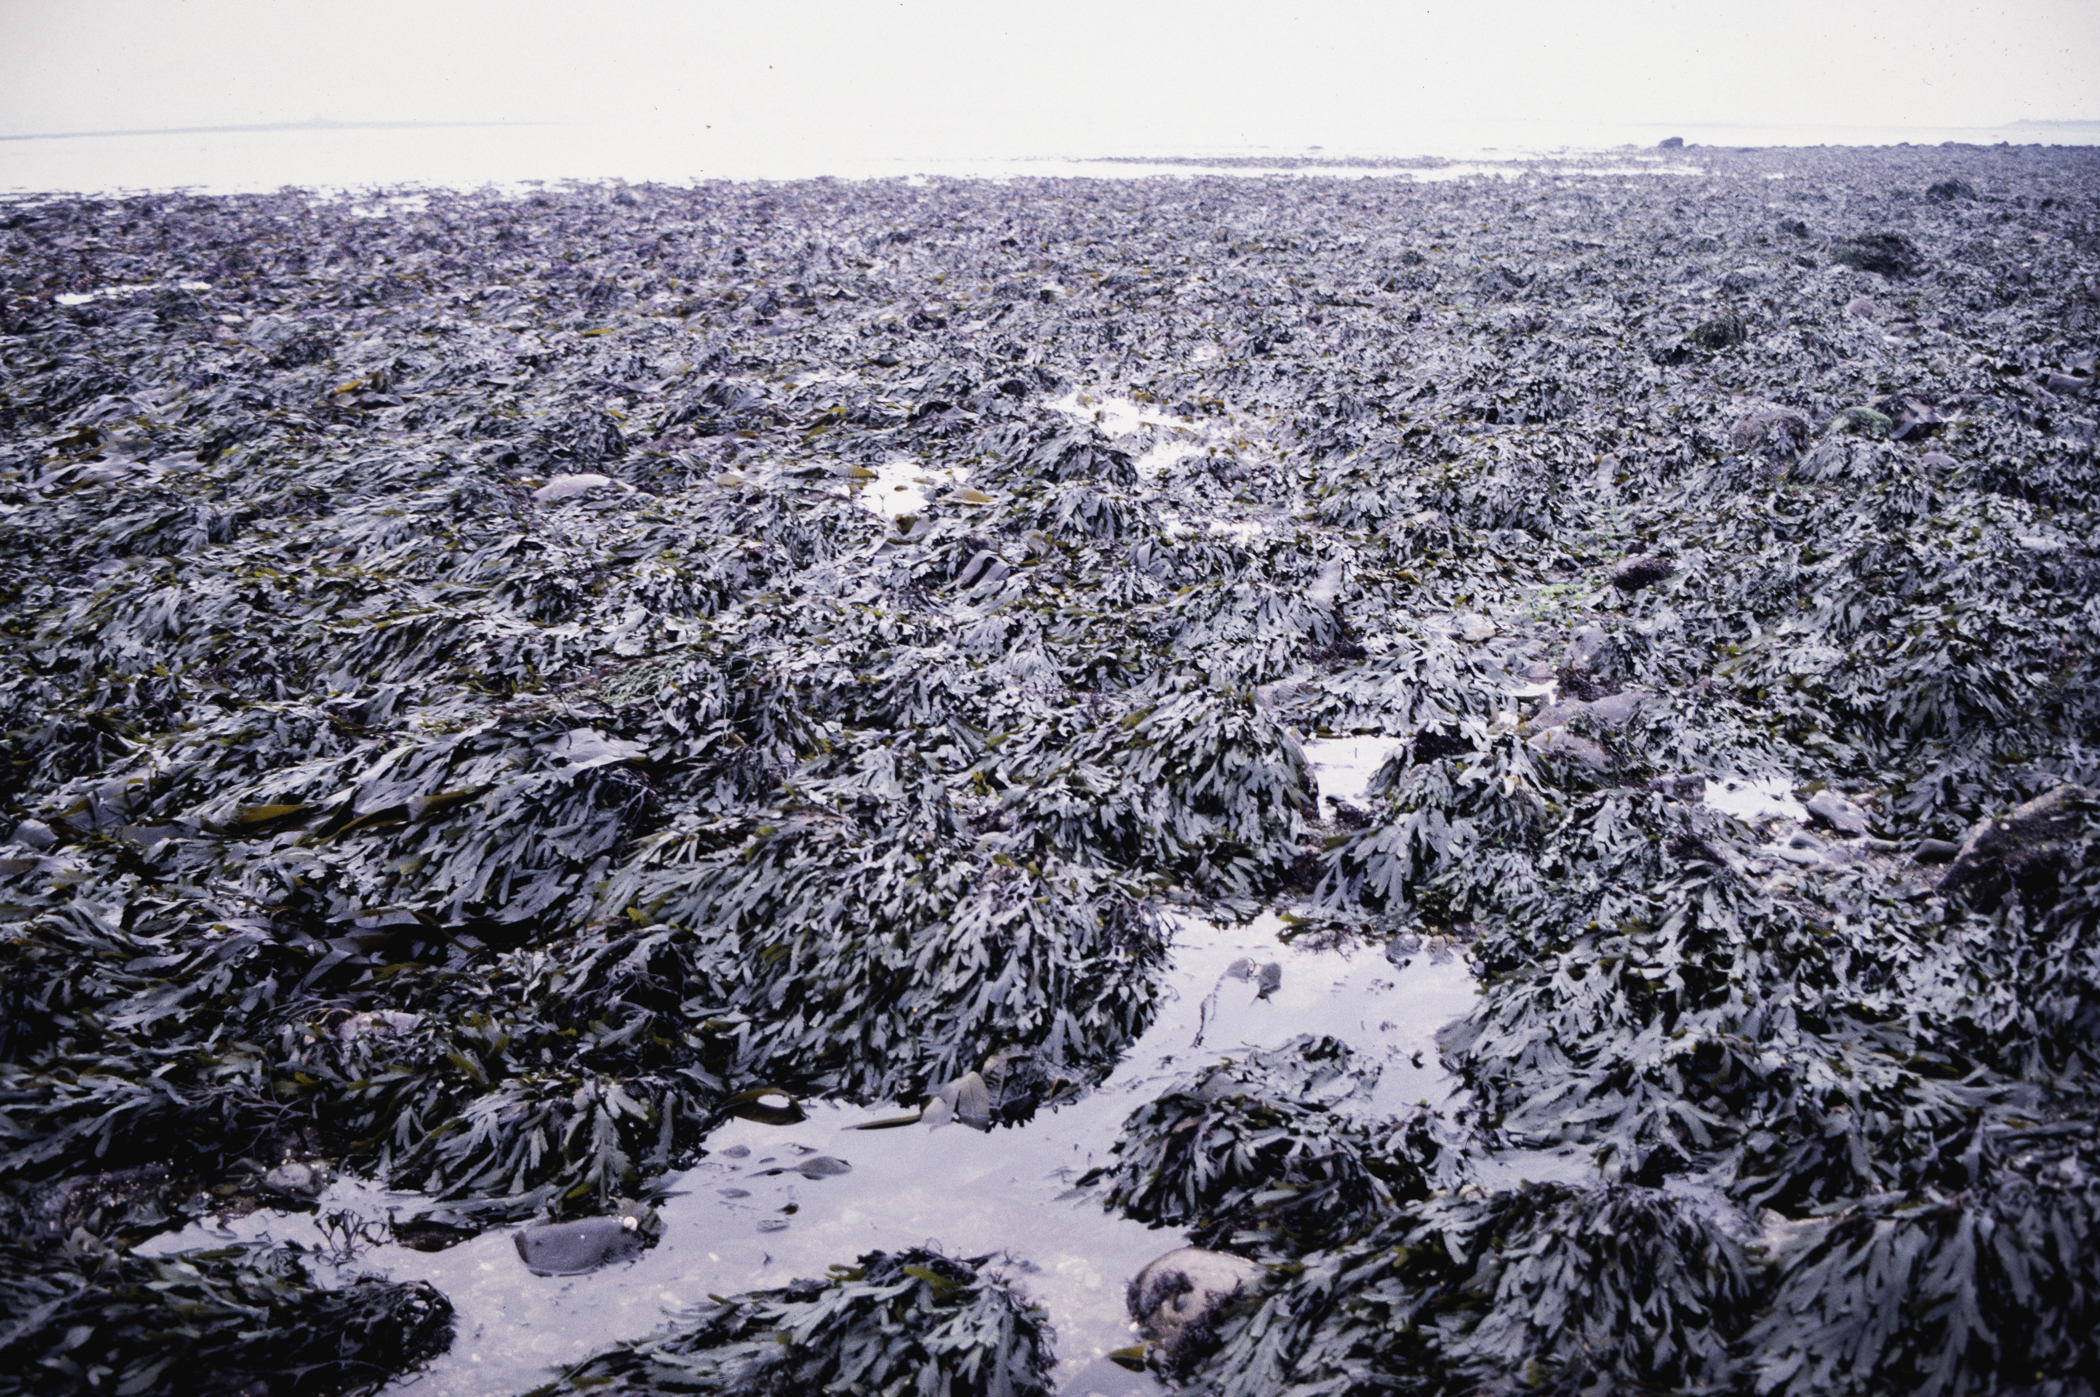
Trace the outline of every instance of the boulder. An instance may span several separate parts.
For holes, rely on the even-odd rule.
[[[1955,200],[1975,200],[1977,196],[1974,188],[1966,180],[1956,177],[1935,182],[1926,188],[1926,197],[1937,202],[1947,202]]]
[[[2066,844],[2077,835],[2087,815],[2096,808],[2096,794],[2081,785],[2066,783],[2014,809],[2008,815],[1986,819],[1971,828],[1938,885],[1941,896],[1960,897],[1981,911],[1993,910],[2008,892],[2017,890],[2030,905],[2046,905],[2053,900],[2057,877],[2065,861]]]
[[[1257,1281],[1263,1268],[1239,1256],[1188,1246],[1169,1252],[1146,1265],[1130,1283],[1125,1295],[1130,1315],[1147,1339],[1156,1345],[1168,1370],[1180,1370],[1214,1346],[1216,1322],[1223,1307]]]

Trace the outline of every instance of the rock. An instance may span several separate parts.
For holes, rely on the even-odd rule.
[[[441,1208],[418,1214],[407,1221],[392,1223],[391,1230],[393,1240],[400,1245],[425,1253],[441,1251],[478,1236],[483,1229],[482,1224],[472,1216],[449,1209]]]
[[[633,1215],[589,1218],[527,1226],[514,1235],[519,1255],[529,1269],[538,1275],[580,1275],[613,1263],[638,1257],[646,1246],[638,1221]]]
[[[1618,692],[1599,696],[1592,700],[1571,699],[1561,700],[1545,706],[1531,719],[1531,727],[1540,731],[1560,727],[1578,716],[1589,715],[1605,726],[1612,727],[1621,726],[1639,710],[1644,696],[1634,693]]]
[[[1689,342],[1709,351],[1716,351],[1741,344],[1747,339],[1748,326],[1741,316],[1724,315],[1701,323],[1693,328],[1686,337]]]
[[[1946,202],[1959,199],[1972,201],[1976,199],[1976,190],[1965,180],[1957,177],[1943,180],[1931,184],[1926,191],[1926,197],[1935,201]]]
[[[1147,1339],[1157,1344],[1169,1370],[1181,1369],[1215,1344],[1215,1326],[1222,1308],[1261,1278],[1263,1268],[1245,1258],[1195,1247],[1185,1247],[1169,1252],[1145,1266],[1130,1283],[1125,1296],[1129,1313]]]
[[[1845,305],[1845,313],[1852,317],[1872,321],[1878,317],[1878,308],[1872,298],[1864,295],[1854,298]]]
[[[1617,647],[1602,627],[1592,624],[1579,628],[1571,640],[1567,654],[1556,675],[1562,698],[1588,700],[1619,691]]]
[[[1838,793],[1827,789],[1817,792],[1804,802],[1805,809],[1820,822],[1850,835],[1864,835],[1868,829],[1868,816],[1863,809]]]
[[[793,1170],[812,1180],[843,1175],[852,1172],[852,1166],[844,1160],[826,1155],[816,1155],[803,1160]]]
[[[2064,844],[2076,835],[2086,814],[2095,808],[2095,794],[2083,786],[2067,783],[2014,809],[2010,814],[1981,821],[1969,831],[1938,886],[1942,897],[1960,896],[1980,910],[1992,911],[2008,892],[2017,889],[2030,904],[2048,905],[2053,899],[2056,880],[2064,859]]]
[[[1791,237],[1804,239],[1809,236],[1810,230],[1807,224],[1802,220],[1790,218],[1782,218],[1775,224],[1776,230]]]
[[[1651,553],[1626,558],[1612,568],[1607,579],[1613,586],[1630,593],[1667,578],[1675,572],[1675,564],[1666,558]]]
[[[309,1200],[318,1197],[330,1181],[330,1172],[324,1164],[317,1162],[288,1161],[272,1168],[263,1175],[261,1183],[265,1190],[287,1197]]]
[[[47,824],[33,819],[23,821],[14,829],[9,842],[25,847],[41,851],[51,849],[57,842],[55,834]]]
[[[1466,613],[1454,618],[1454,633],[1458,638],[1477,643],[1493,638],[1497,633],[1497,627],[1491,619],[1476,613]]]
[[[1885,276],[1897,277],[1917,275],[1926,269],[1926,261],[1915,245],[1900,233],[1883,232],[1863,235],[1840,241],[1833,245],[1830,255],[1832,262]]]
[[[1673,136],[1664,139],[1658,143],[1658,149],[1671,150],[1682,149],[1685,143],[1681,137]]]
[[[988,1130],[992,1123],[991,1094],[983,1076],[978,1071],[972,1071],[940,1087],[928,1104],[923,1116],[927,1124],[936,1127],[955,1121],[981,1130]]]
[[[1919,840],[1913,852],[1913,858],[1916,863],[1931,865],[1949,863],[1961,853],[1961,846],[1954,842],[1932,838]]]
[[[1774,850],[1782,859],[1804,866],[1815,865],[1828,861],[1829,847],[1825,842],[1805,830],[1795,834],[1783,845]]]
[[[1671,799],[1689,803],[1704,803],[1705,778],[1697,772],[1677,775],[1657,777],[1650,781],[1649,789]]]
[[[2056,372],[2049,372],[2041,376],[2041,384],[2050,393],[2064,396],[2083,395],[2091,386],[2093,380]]]
[[[1604,749],[1593,741],[1567,732],[1564,727],[1554,726],[1530,738],[1530,745],[1540,753],[1564,756],[1593,771],[1604,772],[1609,770],[1612,762]]]
[[[634,488],[605,475],[596,473],[579,473],[555,476],[533,491],[533,498],[542,503],[555,503],[589,493],[593,489],[615,487],[631,493]]]
[[[1723,277],[1720,286],[1722,291],[1732,294],[1744,294],[1761,289],[1769,282],[1770,272],[1760,265],[1748,265],[1731,271]]]
[[[995,1121],[1017,1123],[1030,1119],[1041,1104],[1067,1085],[1052,1078],[1049,1068],[1039,1054],[1027,1048],[1009,1047],[987,1057],[980,1072],[989,1091],[991,1115]]]
[[[1937,470],[1944,470],[1953,468],[1958,464],[1954,458],[1946,453],[1937,451],[1923,453],[1918,459],[1920,467]]]

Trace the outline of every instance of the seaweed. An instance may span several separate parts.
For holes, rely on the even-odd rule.
[[[706,1392],[737,1394],[925,1393],[938,1397],[1032,1397],[1049,1392],[1050,1348],[1046,1316],[985,1268],[990,1258],[959,1260],[934,1251],[913,1249],[893,1254],[870,1252],[851,1266],[834,1266],[827,1277],[722,1299],[677,1317],[660,1333],[575,1364],[530,1397],[586,1392]]]
[[[1105,1179],[1118,1206],[1262,1259],[1266,1278],[1188,1380],[1275,1393],[1543,1384],[1677,1387],[2069,1383],[2090,1355],[2028,1335],[2006,1294],[2069,1336],[2090,1332],[2080,1235],[2095,1087],[2095,593],[2093,161],[2080,150],[1699,151],[1700,173],[1598,178],[1550,161],[1511,181],[1356,178],[772,184],[7,200],[0,260],[0,1232],[53,1287],[149,1262],[128,1249],[216,1208],[301,1205],[330,1172],[424,1190],[446,1217],[433,1246],[497,1221],[606,1214],[693,1161],[728,1114],[795,1113],[797,1099],[917,1100],[991,1061],[1076,1093],[1101,1082],[1153,1015],[1175,907],[1225,920],[1283,906],[1303,937],[1463,943],[1484,993],[1439,1042],[1465,1097],[1448,1115],[1374,1122],[1293,1075],[1308,1045],[1196,1071],[1132,1118]],[[1347,810],[1316,799],[1310,742],[1392,738],[1395,757]],[[1465,1184],[1523,1147],[1581,1152],[1603,1181],[1574,1193]],[[1868,1311],[1900,1315],[1835,1369],[1830,1337]],[[9,1342],[61,1354],[68,1330],[40,1320]],[[1009,1124],[1042,1102],[1026,1082],[997,1104]],[[1018,1327],[988,1348],[1035,1372]],[[255,1252],[228,1279],[297,1261]]]

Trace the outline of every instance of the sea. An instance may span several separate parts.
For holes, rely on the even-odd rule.
[[[1643,124],[1421,129],[1375,140],[1291,147],[1247,145],[1167,149],[1137,136],[1109,151],[983,152],[963,144],[902,153],[858,144],[850,131],[832,137],[727,135],[664,124],[348,123],[317,120],[302,123],[154,131],[76,132],[0,136],[0,197],[183,189],[203,193],[269,192],[293,186],[318,193],[421,188],[479,189],[597,181],[683,185],[706,181],[1072,177],[1370,176],[1428,179],[1519,174],[1543,158],[1602,174],[1695,173],[1701,148],[2100,144],[2100,121],[2022,121],[1994,127]]]

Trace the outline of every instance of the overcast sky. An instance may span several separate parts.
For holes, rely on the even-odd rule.
[[[1653,122],[1988,126],[2015,120],[2100,118],[2100,0],[1911,0],[1898,4],[1829,0],[1428,3],[1026,3],[866,0],[861,3],[670,3],[666,0],[452,3],[443,0],[0,0],[0,134],[301,121],[654,121],[726,132],[915,153],[957,149],[1068,153],[1258,145],[1401,149],[1411,130]]]

